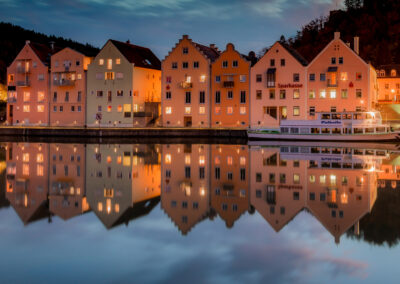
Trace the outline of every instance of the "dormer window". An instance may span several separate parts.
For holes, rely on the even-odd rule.
[[[392,69],[391,71],[391,75],[392,77],[396,77],[397,73],[395,69]]]
[[[381,77],[384,77],[385,75],[385,70],[381,69],[383,70],[379,70],[381,71],[379,72]]]
[[[188,54],[188,47],[183,47],[183,54]]]

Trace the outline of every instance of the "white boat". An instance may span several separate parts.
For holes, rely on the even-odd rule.
[[[400,140],[400,131],[393,131],[389,124],[382,124],[382,118],[380,112],[376,111],[368,112],[326,112],[316,113],[316,119],[310,120],[281,120],[279,129],[252,129],[248,130],[248,135],[249,139],[258,140],[262,139],[273,140],[298,140],[321,141],[391,141]]]

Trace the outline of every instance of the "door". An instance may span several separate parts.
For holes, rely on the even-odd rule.
[[[192,125],[192,117],[190,116],[185,116],[184,119],[184,126],[187,127],[191,127]]]

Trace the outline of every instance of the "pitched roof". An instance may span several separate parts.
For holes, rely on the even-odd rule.
[[[216,48],[205,46],[195,42],[192,43],[197,47],[197,48],[201,50],[206,57],[212,61],[214,61],[218,58],[220,54]]]
[[[161,70],[161,63],[160,61],[149,48],[147,48],[135,45],[114,40],[110,40],[113,44],[123,55],[129,62],[135,64],[135,66],[140,67]]]
[[[304,66],[307,66],[309,62],[294,49],[289,46],[285,43],[279,42],[298,62]]]
[[[46,65],[49,65],[51,55],[61,50],[62,49],[58,47],[54,47],[54,49],[53,49],[46,45],[38,43],[30,42],[29,45],[42,62]]]

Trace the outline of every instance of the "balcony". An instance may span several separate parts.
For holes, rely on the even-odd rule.
[[[226,88],[233,88],[234,86],[234,81],[223,81],[223,87]]]
[[[17,73],[20,74],[29,74],[30,72],[30,68],[28,68],[20,66],[21,67],[17,67]]]
[[[18,100],[14,97],[9,97],[7,100],[8,103],[16,103],[17,101]]]
[[[192,88],[192,84],[193,83],[184,81],[185,82],[181,82],[179,85],[181,88],[186,89]]]
[[[338,82],[339,81],[335,80],[328,79],[327,82],[327,87],[338,87]]]
[[[21,81],[17,81],[16,84],[17,86],[22,87],[29,87],[31,82],[29,81],[31,80],[23,80]]]
[[[55,79],[57,80],[53,80],[53,85],[56,86],[75,86],[75,80],[61,79]]]

